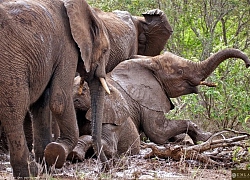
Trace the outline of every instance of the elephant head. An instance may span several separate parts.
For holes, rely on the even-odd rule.
[[[170,98],[174,98],[179,96],[188,94],[193,93],[198,93],[197,86],[205,84],[210,85],[207,83],[202,82],[218,67],[218,65],[222,62],[227,59],[232,58],[238,58],[242,59],[245,63],[247,68],[250,66],[250,62],[248,58],[244,53],[236,49],[232,49],[228,48],[230,49],[225,49],[214,54],[207,59],[203,61],[199,62],[194,62],[183,58],[173,54],[169,52],[167,52],[162,55],[152,58],[150,62],[146,60],[141,61],[143,65],[153,70],[155,75],[163,85],[166,92]]]
[[[198,92],[197,86],[202,84],[209,85],[213,84],[205,83],[204,81],[215,69],[220,63],[229,58],[241,58],[245,63],[247,68],[250,66],[250,62],[247,56],[242,51],[235,49],[225,49],[216,53],[207,59],[200,62],[194,62],[183,58],[169,52],[165,52],[164,54],[153,57],[141,56],[135,56],[136,58],[120,63],[111,73],[111,78],[118,82],[124,90],[130,92],[130,96],[145,107],[158,111],[167,112],[174,107],[169,98],[174,98],[179,96]],[[156,84],[155,78],[165,92],[165,96],[160,90],[156,89],[157,85]],[[169,99],[155,97],[165,97],[166,95]],[[159,104],[159,99],[162,101]],[[154,100],[157,99],[157,102]]]

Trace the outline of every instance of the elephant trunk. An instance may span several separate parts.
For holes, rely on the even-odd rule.
[[[228,48],[220,51],[214,54],[205,60],[199,63],[198,67],[198,71],[201,75],[201,79],[202,81],[206,79],[218,66],[220,63],[229,58],[238,58],[242,59],[245,63],[247,69],[250,65],[250,61],[248,57],[241,51],[237,49],[232,48]]]
[[[101,84],[99,80],[99,78],[94,78],[92,82],[91,80],[89,84],[91,98],[91,102],[92,116],[91,115],[92,129],[93,147],[96,153],[97,153],[97,157],[100,157],[100,160],[103,162],[107,162],[107,158],[104,153],[101,143],[102,125],[103,114],[104,104],[104,99],[105,91]]]

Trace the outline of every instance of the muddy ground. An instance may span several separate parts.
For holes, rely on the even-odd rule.
[[[143,159],[144,155],[150,151],[150,149],[142,149],[139,155],[133,156],[124,156],[116,160],[113,160],[113,164],[108,172],[104,173],[100,173],[100,165],[95,158],[86,159],[84,162],[80,162],[72,164],[71,162],[67,161],[62,169],[55,170],[51,173],[41,173],[37,179],[46,179],[53,180],[60,179],[64,180],[69,179],[98,179],[99,177],[102,179],[184,179],[211,179],[226,180],[231,179],[231,170],[223,167],[219,167],[207,168],[206,165],[197,165],[196,162],[188,161],[177,162],[170,159],[158,159],[160,158]],[[9,161],[9,156],[5,154],[1,153],[0,156],[0,179],[7,179],[5,180],[13,179],[11,167]]]

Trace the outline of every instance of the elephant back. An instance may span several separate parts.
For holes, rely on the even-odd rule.
[[[172,103],[165,93],[161,85],[154,76],[152,71],[146,68],[141,66],[137,63],[132,60],[128,60],[119,64],[109,75],[111,79],[112,79],[122,87],[130,97],[136,101],[142,106],[155,111],[161,111],[166,113],[172,109],[173,105]]]

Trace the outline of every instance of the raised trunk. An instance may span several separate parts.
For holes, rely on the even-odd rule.
[[[200,63],[199,66],[198,71],[199,69],[199,73],[201,73],[202,80],[204,80],[217,68],[220,63],[229,58],[238,58],[242,59],[245,62],[247,69],[250,65],[250,61],[248,57],[241,51],[237,49],[229,48],[230,49],[225,49],[214,54],[205,60]]]
[[[92,129],[93,147],[94,149],[97,154],[97,157],[100,157],[100,160],[103,162],[107,162],[107,158],[104,153],[101,143],[102,123],[103,114],[104,102],[104,98],[105,92],[103,87],[102,87],[100,82],[98,78],[96,78],[91,81],[90,81],[89,85],[91,97],[91,101],[92,117],[91,115],[92,120],[91,121],[92,125]]]

